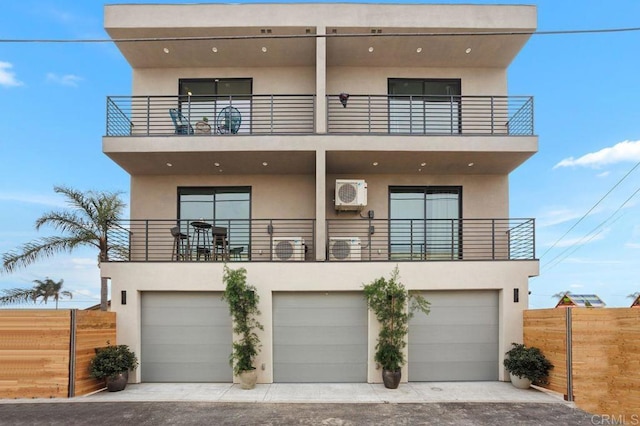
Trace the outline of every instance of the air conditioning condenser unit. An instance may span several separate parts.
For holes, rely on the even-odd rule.
[[[305,241],[300,237],[273,237],[272,242],[272,260],[277,261],[305,261]]]
[[[331,237],[329,240],[329,260],[336,261],[357,261],[361,260],[361,245],[360,238],[356,237]]]
[[[367,204],[367,183],[363,180],[358,180],[336,179],[335,196],[335,206],[336,210],[341,210],[345,211],[352,210],[362,210]]]

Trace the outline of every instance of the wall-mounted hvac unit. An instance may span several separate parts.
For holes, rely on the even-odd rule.
[[[329,240],[329,259],[333,261],[357,261],[361,260],[361,243],[359,238],[355,237],[331,237]]]
[[[273,247],[272,260],[277,261],[304,261],[305,257],[305,241],[300,237],[274,237],[272,240]]]
[[[362,210],[367,204],[367,183],[363,180],[356,180],[336,179],[335,196],[335,206],[336,210],[357,210],[355,211]]]

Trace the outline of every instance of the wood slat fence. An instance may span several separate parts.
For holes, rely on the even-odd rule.
[[[538,347],[554,365],[549,378],[549,384],[543,387],[564,394],[566,400],[574,401],[577,406],[585,411],[623,421],[640,418],[640,309],[622,308],[558,308],[554,309],[529,310],[524,312],[524,345]]]
[[[110,312],[79,310],[45,310],[27,309],[23,310],[0,310],[0,398],[63,398],[84,395],[103,388],[105,381],[93,379],[89,375],[89,363],[95,353],[95,348],[106,346],[108,341],[112,344],[116,344],[116,313]]]

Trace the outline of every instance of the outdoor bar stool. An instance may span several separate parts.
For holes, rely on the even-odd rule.
[[[204,260],[209,260],[211,257],[211,241],[208,230],[213,226],[211,224],[203,221],[195,221],[190,224],[194,229],[195,246],[196,254],[196,260],[200,260],[201,256],[202,256]]]
[[[219,256],[223,260],[229,260],[229,253],[227,235],[227,228],[221,227],[213,227],[212,230],[213,242],[214,256],[214,260],[218,260]]]
[[[181,233],[178,226],[170,228],[171,234],[174,239],[172,254],[172,260],[178,261],[181,260],[186,260],[189,256],[189,250],[190,252],[188,235]]]

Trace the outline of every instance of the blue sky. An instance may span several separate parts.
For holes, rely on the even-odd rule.
[[[510,217],[536,217],[537,225],[536,253],[541,259],[541,276],[530,279],[530,308],[553,307],[553,294],[567,290],[577,293],[597,293],[610,306],[630,306],[629,294],[640,290],[640,194],[633,195],[640,187],[640,166],[618,183],[640,160],[640,58],[638,51],[640,32],[556,35],[534,35],[509,68],[509,94],[535,97],[535,130],[539,138],[539,152],[510,176]],[[102,153],[101,140],[105,130],[105,102],[108,95],[129,95],[132,76],[128,65],[111,43],[0,43],[0,252],[7,252],[30,240],[50,234],[48,230],[35,231],[33,224],[42,213],[64,207],[62,199],[53,192],[54,185],[65,185],[82,190],[121,191],[128,202],[129,177]],[[27,0],[3,2],[0,18],[0,39],[108,39],[103,29],[103,1],[88,0]],[[538,8],[538,31],[640,27],[640,1],[634,0],[584,0],[577,2],[550,0],[530,1],[437,1],[442,4],[535,4]],[[94,251],[87,249],[45,260],[9,275],[0,275],[0,288],[31,287],[33,279],[64,279],[64,287],[74,293],[73,301],[62,301],[60,306],[83,308],[99,302],[99,272]],[[612,191],[584,219],[577,223],[607,192]],[[182,3],[178,1],[130,1],[130,3]]]

